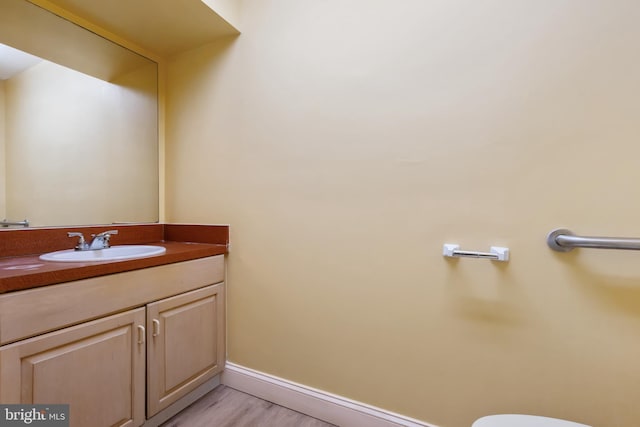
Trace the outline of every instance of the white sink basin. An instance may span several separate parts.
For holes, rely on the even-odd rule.
[[[159,255],[165,253],[166,249],[160,246],[142,245],[121,245],[103,249],[95,250],[77,251],[73,249],[57,251],[41,255],[39,258],[45,261],[70,262],[83,262],[106,261],[125,260],[141,258]]]

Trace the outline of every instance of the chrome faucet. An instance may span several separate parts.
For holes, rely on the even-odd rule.
[[[94,250],[105,249],[110,247],[109,241],[111,235],[118,234],[118,230],[109,230],[96,234],[92,234],[93,239],[92,239],[91,243],[87,243],[84,237],[83,233],[77,232],[67,232],[68,237],[79,237],[78,243],[74,249],[78,251]]]

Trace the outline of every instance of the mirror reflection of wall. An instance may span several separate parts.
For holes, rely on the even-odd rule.
[[[157,64],[95,35],[24,0],[3,1],[0,10],[0,42],[39,55],[25,66],[3,74],[2,70],[16,52],[9,48],[0,49],[0,217],[18,221],[27,218],[32,226],[102,224],[117,222],[152,222],[158,220],[158,177]],[[37,38],[65,34],[73,39],[79,39],[78,31],[88,38],[76,45],[63,38],[44,51]],[[34,36],[34,31],[46,28],[45,35]],[[92,56],[98,53],[100,58],[92,61]],[[104,47],[89,48],[96,43]]]
[[[6,163],[5,144],[5,106],[4,85],[4,81],[0,78],[0,218],[6,218],[6,181],[5,177],[6,173],[5,168]]]

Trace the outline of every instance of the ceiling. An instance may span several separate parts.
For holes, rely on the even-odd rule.
[[[239,34],[240,32],[215,12],[201,0],[55,0],[49,0],[50,3],[62,8],[147,49],[164,57],[204,44],[220,37]]]

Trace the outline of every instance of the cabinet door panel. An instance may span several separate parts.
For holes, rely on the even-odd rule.
[[[144,422],[145,347],[140,330],[145,320],[144,309],[137,309],[95,321],[86,323],[9,345],[0,348],[0,401],[5,403],[46,404],[70,404],[70,423],[71,427],[98,426],[138,426]]]
[[[148,412],[150,416],[163,409],[221,371],[224,363],[224,303],[223,284],[218,284],[147,305],[148,345]]]

